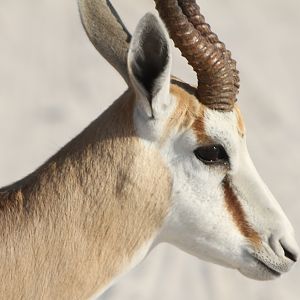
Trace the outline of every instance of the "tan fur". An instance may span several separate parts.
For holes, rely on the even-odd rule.
[[[121,75],[130,87],[131,83],[129,79],[127,67],[127,55],[131,36],[115,10],[109,1],[105,0],[78,0],[79,10],[83,26],[91,42],[99,52]]]
[[[246,129],[245,131],[245,126],[242,114],[237,104],[235,104],[234,109],[234,111],[237,117],[238,131],[240,136],[243,137],[244,137],[245,133]]]
[[[172,75],[172,83],[170,87],[170,93],[177,100],[176,108],[169,120],[163,134],[162,135],[161,140],[162,144],[169,135],[171,131],[175,129],[182,130],[192,128],[197,137],[199,144],[209,144],[214,142],[205,132],[205,119],[204,121],[206,107],[201,103],[197,99],[194,94],[195,92],[195,88],[187,84],[176,77]],[[236,103],[233,110],[236,115],[237,121],[237,129],[240,136],[244,137],[246,131],[244,122],[243,117],[238,105]]]
[[[158,153],[153,150],[147,149],[140,143],[133,129],[133,94],[127,92],[114,103],[106,112],[59,152],[35,172],[16,184],[0,190],[0,299],[86,299],[103,288],[127,266],[135,254],[153,235],[161,225],[170,207],[170,178]]]
[[[171,131],[175,130],[179,131],[188,129],[192,127],[200,143],[207,143],[211,140],[205,133],[204,122],[204,118],[205,106],[198,102],[197,98],[193,95],[184,90],[184,89],[176,84],[171,84],[170,91],[171,95],[176,99],[176,108],[169,120],[162,136],[161,141],[162,142],[170,135]]]

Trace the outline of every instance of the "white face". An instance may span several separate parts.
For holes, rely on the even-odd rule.
[[[168,165],[173,178],[173,206],[161,232],[160,239],[173,244],[185,251],[202,259],[240,270],[246,276],[260,280],[271,279],[284,272],[288,271],[294,262],[291,258],[285,257],[284,248],[292,254],[297,253],[297,246],[293,236],[293,229],[278,204],[257,173],[248,154],[245,135],[239,134],[239,115],[237,111],[226,113],[205,109],[203,118],[204,130],[200,136],[207,135],[209,141],[201,141],[194,128],[184,128],[180,131],[174,130],[161,149],[161,153]],[[195,155],[194,151],[207,145],[221,145],[229,158],[215,163],[209,163]]]
[[[167,35],[163,27],[155,17],[147,15],[141,21],[131,43],[128,59],[129,73],[136,92],[136,106],[134,118],[135,127],[141,142],[159,151],[169,169],[173,181],[172,192],[172,206],[157,239],[158,242],[168,242],[199,258],[229,267],[237,269],[246,276],[260,280],[272,279],[289,270],[297,258],[298,248],[295,241],[292,227],[276,201],[257,173],[248,153],[242,119],[237,106],[230,112],[220,112],[207,108],[178,84],[170,86],[171,57]]]

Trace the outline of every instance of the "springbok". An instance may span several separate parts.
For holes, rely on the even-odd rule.
[[[128,85],[128,90],[95,121],[38,169],[23,179],[0,190],[0,224],[1,232],[0,255],[0,299],[86,299],[103,293],[117,278],[137,265],[153,247],[162,242],[168,242],[201,259],[239,270],[243,275],[259,280],[273,279],[288,271],[297,259],[298,251],[292,227],[279,205],[259,176],[248,154],[243,119],[236,102],[239,85],[238,71],[230,53],[211,30],[201,14],[195,0],[156,0],[156,6],[165,25],[153,14],[145,14],[132,37],[108,0],[79,0],[81,19],[88,36],[96,48],[120,73]],[[165,24],[175,44],[198,75],[198,84],[196,88],[170,75],[171,65],[170,44]]]

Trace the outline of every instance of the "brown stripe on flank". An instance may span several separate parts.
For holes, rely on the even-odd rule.
[[[225,199],[226,207],[232,217],[234,222],[237,226],[242,235],[246,237],[253,245],[258,246],[261,244],[261,240],[259,235],[251,226],[247,220],[245,214],[241,205],[236,195],[231,186],[228,178],[224,178],[226,179],[223,182],[223,187]]]

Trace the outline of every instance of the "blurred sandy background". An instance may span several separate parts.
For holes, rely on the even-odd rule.
[[[75,0],[0,0],[0,186],[10,183],[32,171],[92,121],[124,90],[125,86],[120,77],[97,53],[87,39],[80,23]],[[254,0],[250,1],[230,0],[198,0],[208,21],[233,53],[241,73],[242,85],[239,100],[244,113],[248,130],[248,144],[257,168],[283,207],[296,229],[300,242],[300,203],[299,199],[300,171],[299,157],[300,149],[300,103],[299,94],[300,76],[299,72],[300,34],[300,0]],[[269,300],[300,300],[300,263],[292,271],[281,279],[274,282],[256,282],[245,278],[237,272],[200,261],[170,246],[158,246],[142,264],[102,296],[102,300],[151,300],[155,299],[172,300],[218,300],[256,299]],[[113,2],[131,31],[141,16],[155,7],[151,0],[114,0]],[[173,74],[192,82],[196,79],[183,59],[175,52]]]

